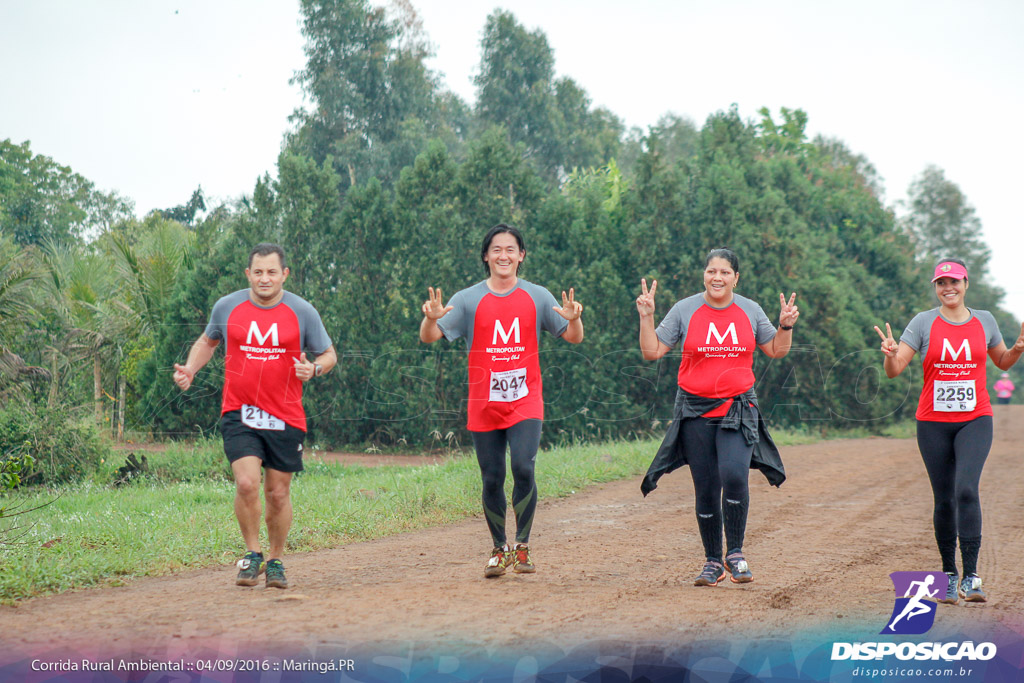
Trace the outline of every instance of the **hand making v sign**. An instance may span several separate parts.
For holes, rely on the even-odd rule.
[[[791,329],[799,316],[799,311],[797,306],[795,305],[796,293],[792,293],[788,303],[785,299],[784,294],[780,292],[780,302],[781,306],[780,319],[780,329],[785,330]]]
[[[885,323],[885,332],[884,334],[878,326],[874,326],[874,330],[878,333],[881,339],[881,350],[883,354],[890,357],[894,357],[898,351],[899,345],[893,337],[889,323]]]
[[[569,289],[568,297],[563,289],[562,294],[562,307],[555,306],[551,308],[566,320],[571,322],[580,318],[583,308],[582,304],[574,300],[574,288]]]
[[[655,311],[655,294],[657,286],[657,280],[653,280],[649,291],[647,287],[646,279],[642,278],[641,282],[642,290],[641,295],[637,297],[636,302],[637,310],[641,317],[646,317],[653,316]]]
[[[425,301],[422,307],[422,311],[425,317],[431,320],[437,320],[441,318],[450,311],[453,310],[453,306],[443,306],[443,298],[441,288],[428,287],[428,292],[429,296],[427,301]]]

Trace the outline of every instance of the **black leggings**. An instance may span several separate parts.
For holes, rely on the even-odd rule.
[[[753,446],[747,444],[741,432],[722,428],[716,418],[690,418],[681,423],[681,436],[694,485],[697,520],[707,560],[722,561],[722,531],[724,518],[727,546],[730,551],[742,549],[749,501],[748,478]]]
[[[527,419],[505,429],[482,432],[471,432],[482,476],[483,490],[483,506],[486,520],[495,548],[506,544],[505,519],[507,503],[504,490],[506,471],[505,462],[506,444],[510,452],[513,481],[513,506],[517,524],[516,543],[528,543],[537,502],[537,489],[534,476],[536,454],[539,449],[542,421],[538,419]]]
[[[991,416],[982,416],[967,422],[950,423],[917,421],[918,445],[932,486],[934,502],[933,521],[935,536],[943,563],[943,571],[955,572],[955,542],[959,536],[965,575],[975,573],[981,537],[982,519],[979,491],[981,473],[993,440],[993,422]]]

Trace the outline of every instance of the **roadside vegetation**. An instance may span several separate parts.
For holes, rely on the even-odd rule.
[[[26,515],[0,520],[0,601],[8,604],[24,598],[92,586],[118,586],[134,577],[160,575],[194,568],[232,564],[243,554],[232,508],[234,486],[219,440],[210,438],[193,444],[176,444],[160,453],[146,453],[144,470],[131,469],[125,477],[126,456],[104,461],[96,471],[77,483],[7,492],[0,500],[0,507],[31,511]],[[288,544],[288,553],[311,551],[462,520],[480,514],[479,468],[470,454],[451,450],[442,462],[430,465],[365,467],[323,462],[311,451],[305,470],[293,483],[294,521]],[[592,485],[640,475],[645,471],[660,441],[646,437],[638,440],[556,447],[538,454],[537,473],[541,500],[568,496]],[[780,447],[811,443],[822,438],[808,432],[781,429],[774,434]],[[888,429],[892,436],[907,437],[912,423],[899,423]],[[4,542],[4,530],[18,530]]]

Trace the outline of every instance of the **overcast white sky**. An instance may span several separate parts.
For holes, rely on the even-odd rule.
[[[860,2],[632,0],[517,0],[503,5],[486,0],[412,0],[437,51],[431,67],[443,74],[446,85],[471,103],[481,32],[487,15],[496,7],[506,6],[528,29],[542,28],[555,52],[557,74],[570,76],[589,92],[595,104],[609,108],[631,125],[647,127],[668,111],[688,116],[700,126],[709,114],[737,103],[744,117],[754,117],[760,106],[802,108],[810,115],[809,133],[836,136],[872,161],[886,182],[888,203],[903,198],[910,181],[930,163],[941,167],[975,205],[993,254],[995,281],[1008,291],[1007,308],[1024,319],[1024,281],[1017,274],[1024,245],[1017,202],[1024,146],[1019,124],[1024,108],[1024,3],[1011,1],[865,0]],[[257,176],[273,171],[288,116],[302,100],[287,79],[304,64],[297,1],[213,0],[91,0],[0,0],[0,139],[30,140],[34,152],[50,156],[107,189],[133,199],[139,213],[184,203],[199,184],[213,200],[251,193]]]

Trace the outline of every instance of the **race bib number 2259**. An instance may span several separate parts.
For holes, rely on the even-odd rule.
[[[952,381],[935,381],[933,392],[933,410],[937,412],[969,412],[975,410],[977,403],[975,380],[954,380]]]

